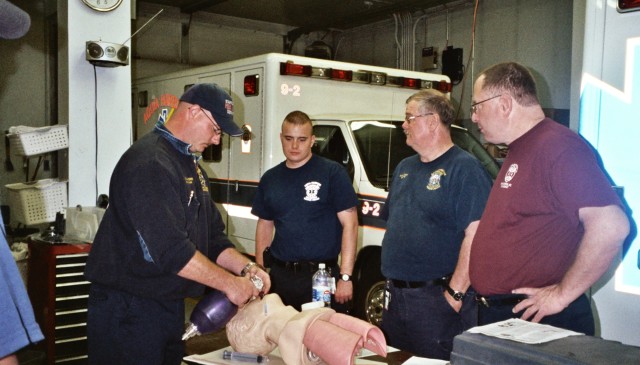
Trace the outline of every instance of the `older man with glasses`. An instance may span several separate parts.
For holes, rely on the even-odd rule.
[[[422,357],[449,359],[454,336],[475,324],[475,304],[472,296],[462,290],[468,288],[466,257],[459,257],[460,248],[481,216],[491,185],[491,178],[478,160],[452,143],[450,127],[454,120],[454,108],[444,95],[434,91],[421,91],[407,99],[405,121],[402,126],[406,135],[406,143],[418,153],[401,161],[395,169],[391,186],[382,215],[388,221],[382,245],[382,273],[387,278],[382,323],[388,344]],[[460,269],[455,268],[459,260]]]
[[[472,118],[488,142],[508,144],[509,153],[496,180],[470,249],[469,272],[472,286],[479,294],[479,324],[486,324],[517,317],[592,335],[595,331],[591,306],[584,292],[598,280],[618,253],[630,229],[623,205],[611,186],[590,146],[576,133],[546,117],[538,100],[535,81],[529,70],[518,63],[508,62],[492,66],[481,73],[474,85],[473,100],[481,100],[472,104]]]

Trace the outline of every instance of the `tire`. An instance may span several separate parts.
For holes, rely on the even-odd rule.
[[[358,277],[357,283],[355,287],[354,312],[355,316],[379,327],[382,317],[382,313],[384,302],[384,292],[385,280],[381,273],[380,267],[380,252],[379,247],[362,253],[358,259],[357,269]]]

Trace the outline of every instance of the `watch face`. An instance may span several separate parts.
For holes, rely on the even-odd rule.
[[[350,280],[350,276],[346,274],[342,274],[341,277],[342,280],[344,281],[348,281]]]
[[[104,12],[113,10],[117,8],[122,2],[122,0],[82,0],[84,4],[95,10]]]

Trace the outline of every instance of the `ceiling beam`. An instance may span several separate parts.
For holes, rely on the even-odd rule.
[[[186,5],[180,7],[181,13],[191,14],[198,11],[204,10],[211,7],[228,1],[226,0],[199,0],[190,2]]]

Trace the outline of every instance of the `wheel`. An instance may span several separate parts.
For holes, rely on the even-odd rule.
[[[385,280],[381,273],[380,267],[380,248],[376,247],[360,253],[354,270],[357,274],[357,280],[355,284],[354,303],[354,315],[379,327],[381,321],[384,302],[384,290]]]
[[[375,283],[369,290],[365,298],[365,319],[370,323],[375,325],[379,327],[381,323],[382,318],[382,314],[384,306],[384,301],[385,281],[383,280]]]

